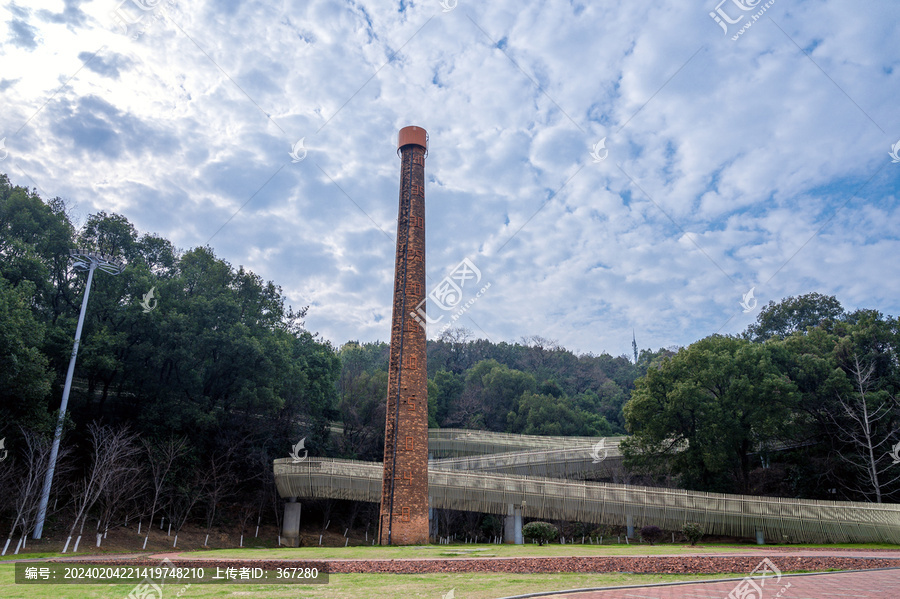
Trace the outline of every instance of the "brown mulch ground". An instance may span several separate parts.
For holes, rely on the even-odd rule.
[[[556,573],[560,572],[597,573],[611,572],[648,574],[719,573],[744,573],[752,571],[761,560],[758,556],[650,556],[646,557],[552,557],[449,559],[343,560],[302,561],[294,560],[254,560],[172,559],[175,566],[196,567],[260,567],[269,570],[281,567],[315,567],[330,573],[397,573],[404,574],[490,572],[517,573]],[[782,572],[841,570],[856,570],[900,567],[900,559],[882,558],[848,558],[828,556],[780,556],[775,563]],[[158,566],[160,559],[139,558],[135,559],[96,559],[89,562],[108,565]]]

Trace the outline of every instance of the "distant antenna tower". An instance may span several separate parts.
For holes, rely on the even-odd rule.
[[[633,338],[632,345],[634,356],[634,361],[636,365],[638,361],[638,348],[636,342],[634,331],[634,328],[633,330]]]

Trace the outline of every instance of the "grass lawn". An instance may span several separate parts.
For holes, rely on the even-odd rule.
[[[297,598],[345,599],[418,598],[439,599],[453,588],[456,599],[488,599],[535,592],[579,588],[722,578],[742,578],[742,574],[710,575],[643,575],[621,574],[442,574],[410,575],[392,574],[332,574],[328,585],[194,585],[182,591],[182,585],[170,584],[163,588],[163,599],[196,599],[238,597],[242,599]],[[12,564],[0,564],[0,596],[4,599],[125,599],[135,586],[129,585],[15,585]]]
[[[7,560],[23,559],[44,558],[59,557],[65,555],[60,553],[46,552],[36,552],[32,553],[24,551],[17,555],[16,555],[11,551],[5,556],[0,556],[0,561]]]
[[[576,574],[441,573],[437,574],[332,574],[328,585],[212,585],[193,585],[183,590],[181,585],[171,583],[165,586],[162,599],[232,597],[248,599],[289,598],[359,599],[402,598],[424,598],[439,599],[453,588],[457,599],[488,599],[535,592],[593,587],[726,578],[742,578],[743,574],[684,575]],[[256,549],[249,548],[183,552],[187,558],[300,559],[309,560],[339,558],[378,559],[464,557],[585,556],[640,556],[670,554],[722,554],[758,549],[761,555],[778,546],[770,545],[703,544],[695,547],[677,544],[647,545],[521,545],[483,545],[460,544],[407,547],[324,547]],[[13,564],[0,561],[0,599],[126,599],[135,585],[15,585]],[[788,549],[900,549],[894,545],[795,545],[779,546]],[[61,554],[35,553],[16,557],[55,557]],[[98,554],[99,559],[114,556]]]
[[[280,559],[387,559],[465,557],[516,557],[583,556],[624,556],[722,554],[751,551],[765,552],[777,547],[792,549],[820,549],[825,550],[845,547],[856,549],[887,549],[900,550],[900,546],[883,544],[851,545],[770,545],[702,544],[692,547],[687,544],[660,544],[653,546],[642,544],[623,544],[606,545],[572,544],[567,545],[551,544],[542,547],[534,544],[518,545],[465,544],[394,547],[373,546],[280,548],[250,550],[246,549],[228,549],[185,552],[185,557]]]

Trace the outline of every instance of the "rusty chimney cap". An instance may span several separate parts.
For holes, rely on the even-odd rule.
[[[415,126],[407,126],[400,130],[398,138],[398,150],[407,145],[418,145],[427,150],[428,134],[423,128]]]

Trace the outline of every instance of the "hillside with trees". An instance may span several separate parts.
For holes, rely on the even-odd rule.
[[[10,537],[21,535],[33,525],[86,279],[84,272],[74,270],[68,251],[84,247],[122,260],[128,265],[118,277],[99,273],[94,277],[66,420],[63,448],[53,488],[51,520],[68,529],[72,522],[84,528],[84,519],[145,518],[158,514],[183,525],[190,517],[217,522],[227,514],[235,521],[264,513],[268,519],[278,519],[271,463],[304,436],[310,451],[321,452],[337,410],[337,386],[341,363],[333,346],[304,329],[305,308],[294,311],[285,305],[278,286],[216,257],[209,246],[180,251],[158,235],[140,233],[121,215],[101,213],[90,216],[77,232],[61,199],[43,201],[34,191],[12,186],[4,175],[0,180],[0,433],[10,457],[0,463],[0,508],[4,528]],[[152,290],[156,299],[143,309],[140,302]],[[155,471],[163,458],[164,471]]]

